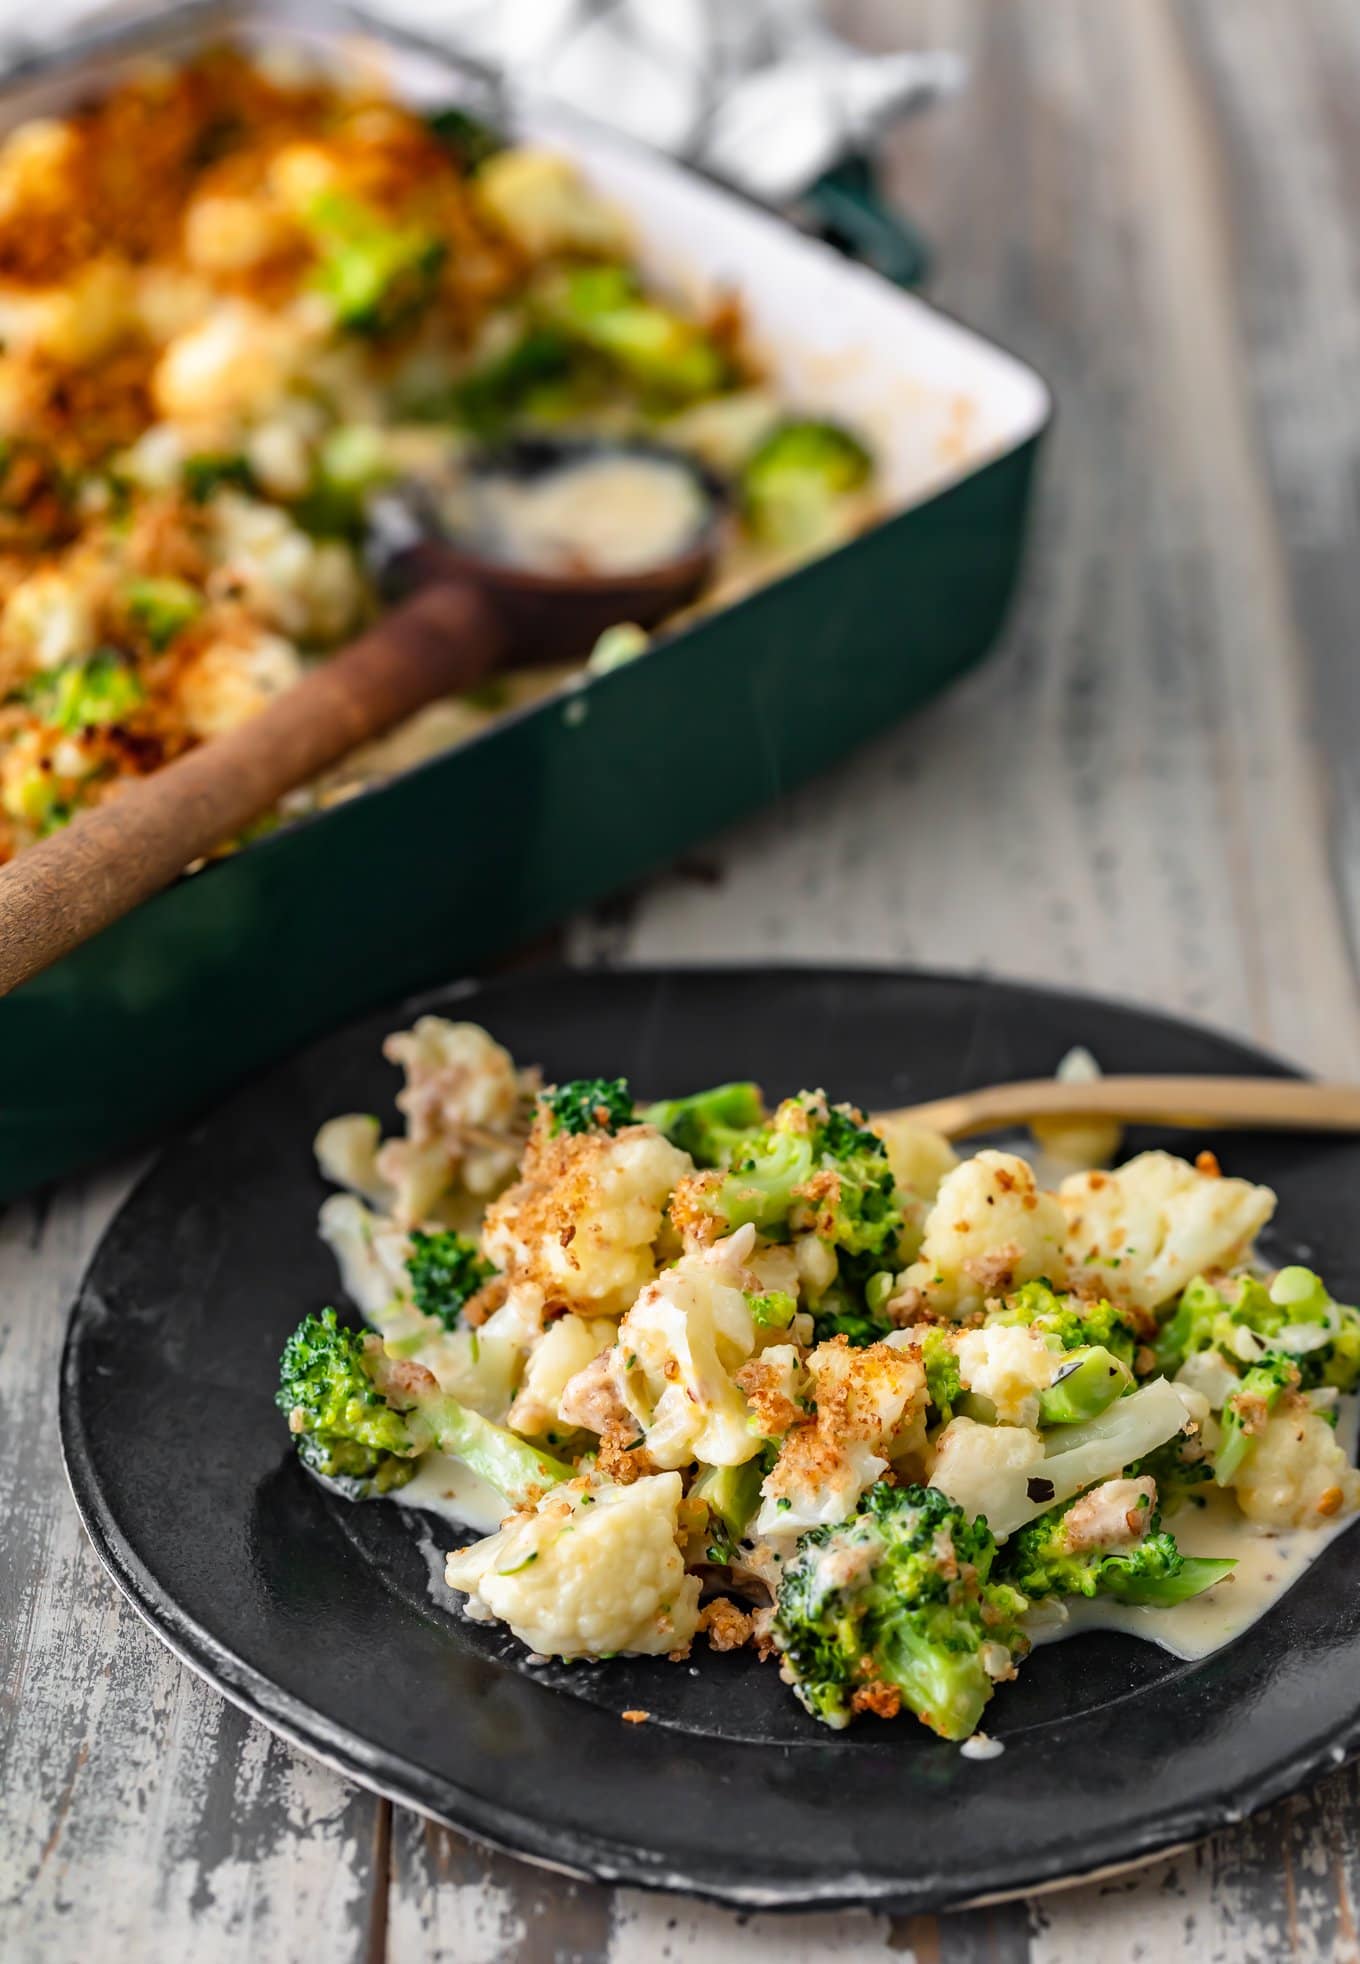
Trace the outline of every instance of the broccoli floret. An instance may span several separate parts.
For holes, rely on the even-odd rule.
[[[193,503],[203,504],[209,501],[219,489],[229,488],[250,492],[256,488],[254,474],[244,455],[229,453],[199,453],[185,459],[181,474],[185,494]]]
[[[434,112],[426,118],[427,127],[467,175],[474,173],[487,158],[506,148],[506,139],[491,125],[460,107],[451,105]]]
[[[1154,1514],[1143,1540],[1124,1549],[1069,1548],[1066,1531],[1067,1521],[1075,1500],[1047,1511],[1021,1528],[1005,1545],[998,1559],[997,1572],[1029,1598],[1107,1595],[1130,1605],[1169,1606],[1205,1592],[1234,1567],[1232,1560],[1184,1557],[1171,1534],[1160,1527],[1160,1515]]]
[[[728,1165],[734,1153],[749,1143],[754,1133],[768,1122],[761,1089],[751,1082],[726,1084],[682,1098],[660,1101],[639,1113],[641,1121],[655,1126],[701,1167],[713,1168]]]
[[[797,1310],[797,1303],[794,1297],[782,1291],[775,1290],[747,1295],[747,1302],[753,1321],[758,1327],[783,1330],[789,1327]]]
[[[702,1466],[690,1490],[689,1498],[704,1502],[709,1510],[708,1535],[705,1552],[709,1561],[729,1565],[737,1559],[738,1549],[759,1506],[761,1484],[774,1460],[776,1449],[768,1445],[761,1453],[739,1466]]]
[[[1044,1280],[1024,1284],[1006,1299],[1006,1307],[987,1320],[1001,1323],[1028,1325],[1055,1339],[1065,1353],[1094,1345],[1109,1351],[1123,1365],[1132,1370],[1141,1339],[1137,1324],[1125,1313],[1106,1300],[1086,1301],[1070,1295],[1060,1295]]]
[[[144,632],[153,649],[160,652],[197,618],[202,608],[202,598],[191,586],[177,578],[140,578],[129,583],[125,595],[128,614]]]
[[[919,1351],[925,1372],[928,1395],[934,1411],[932,1422],[948,1423],[965,1396],[956,1353],[945,1331],[936,1326],[928,1326],[919,1335]]]
[[[573,1476],[573,1468],[537,1450],[513,1434],[439,1392],[431,1376],[428,1389],[397,1400],[382,1390],[379,1374],[387,1360],[382,1339],[339,1325],[333,1308],[305,1318],[284,1346],[276,1403],[285,1411],[302,1460],[309,1469],[335,1482],[350,1499],[388,1491],[410,1479],[416,1458],[433,1447],[464,1461],[470,1470],[496,1488],[514,1508],[529,1504],[547,1489]]]
[[[838,1526],[816,1528],[801,1537],[778,1587],[773,1633],[798,1697],[813,1717],[840,1728],[861,1708],[889,1714],[902,1704],[944,1738],[962,1739],[974,1731],[993,1689],[993,1668],[1028,1648],[1018,1622],[1026,1601],[1011,1585],[988,1581],[996,1545],[984,1521],[969,1522],[963,1511],[937,1489],[878,1483],[863,1497],[853,1517]]]
[[[369,495],[390,479],[393,473],[378,430],[365,425],[348,425],[331,432],[319,448],[309,489],[292,508],[296,521],[314,537],[357,539],[363,531]]]
[[[727,359],[699,324],[645,296],[635,272],[617,264],[572,267],[546,283],[539,294],[539,306],[547,324],[602,358],[633,381],[660,396],[684,401],[713,393],[731,379]]]
[[[120,723],[145,700],[144,690],[133,668],[113,650],[101,649],[85,660],[66,663],[42,679],[32,698],[34,709],[47,725],[68,732]]]
[[[388,219],[361,201],[329,189],[312,200],[305,217],[318,253],[313,283],[329,302],[338,325],[363,334],[382,334],[403,324],[430,299],[446,252],[442,241],[419,224]]]
[[[1183,1433],[1170,1439],[1150,1453],[1131,1463],[1126,1470],[1128,1477],[1135,1478],[1149,1474],[1156,1482],[1160,1515],[1167,1518],[1187,1503],[1200,1507],[1204,1506],[1204,1495],[1197,1490],[1213,1480],[1213,1470],[1198,1435]]]
[[[886,1318],[879,1315],[853,1290],[838,1279],[831,1284],[818,1300],[813,1313],[813,1339],[817,1345],[843,1335],[855,1348],[864,1347],[886,1336],[893,1326]]]
[[[1360,1310],[1334,1302],[1321,1278],[1306,1267],[1290,1266],[1279,1271],[1268,1286],[1255,1276],[1241,1276],[1218,1286],[1196,1276],[1184,1290],[1174,1312],[1162,1326],[1156,1341],[1158,1366],[1166,1375],[1174,1375],[1188,1357],[1216,1347],[1236,1369],[1235,1333],[1245,1327],[1269,1350],[1277,1350],[1294,1358],[1305,1390],[1328,1384],[1349,1393],[1360,1383]],[[1291,1343],[1293,1331],[1327,1331],[1327,1340],[1297,1352]]]
[[[1040,1396],[1039,1423],[1044,1427],[1081,1423],[1096,1417],[1135,1385],[1133,1374],[1127,1365],[1102,1345],[1084,1345],[1064,1355],[1057,1367],[1050,1385]]]
[[[418,1308],[451,1330],[456,1326],[465,1303],[497,1273],[493,1265],[481,1256],[473,1242],[450,1230],[427,1232],[417,1229],[410,1233],[411,1252],[406,1263],[412,1298]]]
[[[581,1134],[596,1130],[614,1133],[635,1122],[633,1102],[626,1078],[609,1079],[596,1078],[576,1080],[541,1093],[540,1101],[550,1113],[550,1133]]]
[[[1284,1395],[1298,1387],[1300,1379],[1299,1369],[1293,1361],[1281,1354],[1271,1354],[1243,1374],[1236,1389],[1226,1400],[1221,1415],[1222,1437],[1214,1458],[1215,1479],[1220,1486],[1229,1485],[1245,1461],[1257,1436]]]
[[[566,383],[573,373],[574,355],[573,342],[557,329],[531,325],[511,346],[463,376],[437,398],[420,404],[421,415],[432,420],[452,419],[484,438],[497,438],[520,416],[532,416],[543,393]]]
[[[887,1326],[863,1306],[863,1293],[871,1276],[895,1267],[905,1220],[883,1141],[865,1127],[853,1107],[828,1105],[822,1093],[803,1093],[782,1103],[771,1120],[733,1153],[729,1170],[702,1202],[733,1230],[749,1222],[769,1237],[785,1239],[795,1232],[812,1232],[836,1248],[841,1277],[853,1294],[848,1304],[828,1303],[824,1313],[870,1320],[877,1335]]]
[[[405,1483],[413,1475],[419,1447],[407,1418],[393,1409],[374,1384],[370,1372],[368,1341],[360,1332],[338,1325],[334,1308],[326,1308],[319,1317],[307,1317],[290,1336],[282,1353],[277,1404],[286,1412],[304,1464],[325,1477],[345,1483],[354,1491],[383,1493]]]
[[[795,547],[814,541],[824,533],[838,499],[865,485],[873,469],[873,459],[860,441],[844,428],[823,420],[787,420],[770,432],[750,456],[741,471],[739,489],[746,522],[758,537],[778,546]]]

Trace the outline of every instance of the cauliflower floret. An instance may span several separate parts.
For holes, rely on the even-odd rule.
[[[455,1226],[471,1225],[476,1209],[461,1205],[455,1186],[478,1203],[499,1190],[513,1174],[525,1141],[537,1073],[518,1071],[510,1055],[479,1026],[428,1015],[385,1041],[384,1056],[405,1071],[405,1085],[396,1102],[406,1121],[406,1137],[388,1140],[376,1151],[370,1168],[360,1158],[351,1169],[386,1192],[391,1213],[406,1226],[442,1219]],[[355,1125],[352,1118],[333,1122],[318,1135],[318,1152],[337,1124]],[[335,1176],[350,1185],[359,1185],[340,1165]]]
[[[762,1502],[754,1532],[764,1539],[781,1539],[814,1526],[837,1523],[847,1517],[864,1491],[893,1463],[923,1449],[926,1383],[918,1352],[882,1343],[855,1349],[841,1336],[819,1346],[806,1360],[814,1411],[787,1433],[775,1464],[761,1486]]]
[[[319,1211],[319,1235],[336,1258],[343,1289],[359,1309],[369,1320],[379,1319],[395,1299],[405,1295],[408,1282],[406,1267],[409,1245],[404,1231],[391,1221],[373,1212],[352,1194],[336,1194],[326,1200]]]
[[[620,1353],[617,1344],[599,1354],[583,1369],[571,1378],[561,1393],[558,1404],[559,1417],[565,1425],[594,1432],[602,1437],[632,1423],[630,1414],[619,1389],[620,1369]]]
[[[141,267],[137,283],[136,306],[142,333],[156,346],[161,347],[203,321],[218,303],[219,298],[210,284],[177,265],[149,264]]]
[[[0,289],[0,334],[7,354],[35,350],[65,368],[81,368],[96,362],[129,334],[136,325],[135,284],[130,269],[117,260],[97,260],[74,272],[64,286],[37,290]]]
[[[1120,1475],[1130,1464],[1189,1428],[1194,1397],[1155,1377],[1090,1421],[1061,1428],[1046,1438],[1021,1426],[983,1424],[962,1416],[952,1419],[938,1437],[928,1481],[950,1495],[971,1516],[983,1516],[999,1541],[1052,1505]]]
[[[899,1189],[923,1201],[934,1201],[943,1180],[959,1165],[959,1157],[944,1134],[907,1116],[888,1115],[871,1121],[871,1128],[884,1141],[893,1178]]]
[[[231,428],[278,397],[305,364],[306,344],[295,324],[244,301],[232,299],[221,301],[206,318],[169,341],[152,376],[152,396],[158,413],[175,422]]]
[[[308,488],[313,472],[312,452],[307,433],[292,420],[281,418],[262,424],[252,432],[244,447],[253,478],[270,497],[285,499],[300,498]]]
[[[393,1187],[377,1172],[377,1157],[381,1134],[380,1120],[371,1114],[346,1114],[325,1122],[315,1135],[313,1146],[319,1170],[325,1179],[358,1195],[384,1213],[391,1212],[394,1200]]]
[[[498,1423],[504,1420],[524,1368],[525,1353],[539,1341],[542,1328],[541,1302],[509,1299],[477,1329],[463,1327],[447,1330],[417,1307],[410,1297],[407,1261],[411,1246],[406,1232],[390,1219],[372,1212],[354,1195],[330,1196],[319,1212],[319,1234],[336,1258],[344,1291],[403,1359],[414,1359],[434,1376],[443,1392]]]
[[[80,160],[80,139],[70,121],[38,117],[15,126],[0,146],[0,219],[9,224],[24,216],[31,221],[46,219],[51,210],[68,204],[74,175]]]
[[[1067,1281],[1063,1251],[1064,1215],[1056,1197],[1039,1188],[1029,1164],[1012,1154],[987,1150],[959,1163],[943,1180],[926,1220],[920,1258],[903,1273],[901,1294],[908,1309],[931,1308],[960,1318],[983,1306],[989,1297],[1002,1295],[1028,1281],[1043,1277],[1060,1289]]]
[[[304,669],[296,649],[288,641],[275,634],[257,631],[209,643],[189,664],[179,682],[179,701],[186,723],[195,736],[205,739],[231,732],[257,714],[300,679]]]
[[[52,670],[69,661],[85,658],[94,651],[97,639],[94,600],[88,585],[69,571],[46,569],[31,574],[13,589],[0,622],[0,643],[40,670]]]
[[[623,1319],[618,1331],[619,1385],[623,1401],[643,1431],[651,1460],[661,1467],[678,1468],[698,1459],[712,1465],[741,1465],[759,1451],[760,1440],[751,1426],[749,1408],[733,1376],[757,1349],[757,1331],[744,1291],[734,1282],[731,1261],[720,1242],[713,1250],[685,1256],[644,1289]],[[754,1237],[743,1230],[744,1243]]]
[[[117,458],[117,467],[120,475],[145,489],[160,492],[170,492],[178,489],[187,452],[184,435],[171,424],[153,423]]]
[[[995,1324],[961,1332],[954,1342],[962,1383],[968,1390],[991,1400],[1002,1423],[1033,1428],[1038,1424],[1041,1393],[1050,1387],[1059,1358],[1034,1327]]]
[[[470,1596],[470,1606],[503,1621],[532,1652],[559,1657],[588,1657],[624,1653],[663,1654],[689,1645],[698,1626],[700,1582],[685,1574],[679,1539],[680,1476],[673,1471],[639,1479],[628,1486],[591,1488],[584,1480],[546,1496],[534,1512],[515,1516],[499,1533],[447,1558],[446,1583]]]
[[[510,1427],[527,1436],[540,1435],[563,1423],[560,1406],[568,1384],[614,1343],[617,1327],[608,1319],[587,1319],[568,1314],[553,1321],[529,1353],[522,1385],[507,1416]]]
[[[191,267],[210,276],[246,273],[289,249],[298,235],[287,214],[268,198],[217,191],[197,196],[185,210],[183,229],[183,251]]]
[[[1273,1191],[1221,1175],[1211,1155],[1195,1165],[1161,1151],[1138,1155],[1115,1172],[1092,1172],[1070,1177],[1061,1184],[1058,1197],[1065,1214],[1065,1250],[1073,1286],[1084,1293],[1105,1296],[1150,1311],[1179,1293],[1195,1275],[1238,1265],[1275,1209]]]
[[[677,1181],[692,1170],[692,1161],[649,1125],[628,1126],[618,1133],[550,1134],[545,1117],[539,1119],[525,1154],[521,1179],[490,1206],[485,1220],[484,1253],[514,1281],[532,1282],[542,1289],[548,1304],[562,1304],[584,1315],[621,1315],[656,1274],[655,1243],[661,1232],[665,1205]]]
[[[627,224],[618,210],[593,192],[572,162],[556,152],[518,146],[503,150],[485,161],[471,184],[481,207],[534,261],[559,252],[584,252],[606,256],[626,257],[632,247]]]
[[[791,1244],[795,1260],[798,1281],[803,1298],[811,1303],[817,1303],[839,1273],[835,1245],[812,1232],[795,1235]]]
[[[215,564],[207,582],[210,595],[239,600],[269,626],[304,642],[333,642],[357,622],[365,602],[364,586],[351,549],[340,541],[315,541],[280,508],[231,492],[220,492],[210,503]]]
[[[1103,1482],[1075,1501],[1063,1520],[1063,1546],[1074,1553],[1093,1548],[1113,1550],[1142,1540],[1151,1526],[1157,1500],[1156,1479],[1147,1475],[1134,1478],[1119,1477]]]
[[[666,419],[660,430],[666,444],[693,454],[723,477],[737,477],[750,456],[786,416],[786,405],[775,391],[760,386],[725,393],[692,405]]]
[[[1006,1424],[986,1425],[965,1417],[955,1417],[938,1436],[930,1482],[961,1506],[970,1519],[980,1516],[995,1518],[995,1506],[990,1504],[996,1492],[1012,1488],[1018,1475],[1023,1477],[1043,1464],[1046,1449],[1038,1434],[1025,1428]]]
[[[1326,1419],[1308,1408],[1304,1400],[1296,1395],[1283,1398],[1255,1439],[1232,1484],[1243,1512],[1249,1519],[1278,1528],[1317,1527],[1356,1510],[1360,1503],[1360,1474],[1350,1462]]]

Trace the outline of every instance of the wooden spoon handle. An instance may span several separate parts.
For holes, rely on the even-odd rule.
[[[1360,1086],[1285,1079],[1169,1076],[1111,1076],[1085,1082],[1065,1083],[1049,1079],[1009,1083],[967,1092],[881,1116],[912,1118],[955,1138],[1041,1119],[1105,1117],[1125,1122],[1193,1129],[1202,1127],[1360,1132]]]
[[[138,780],[0,869],[0,995],[11,991],[176,879],[191,862],[228,840],[292,789],[435,698],[472,686],[490,671],[505,653],[503,635],[495,613],[475,587],[466,583],[425,587],[343,652],[320,665],[241,728],[192,750],[154,775]]]

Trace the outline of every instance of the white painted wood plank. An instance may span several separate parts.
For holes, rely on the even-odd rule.
[[[127,1183],[118,1175],[68,1186],[50,1211],[45,1202],[15,1205],[0,1217],[0,1493],[5,1496],[5,1572],[0,1593],[0,1955],[19,1964],[64,1964],[68,1958],[235,1962],[320,1955],[340,1961],[367,1957],[373,1904],[374,1839],[383,1806],[291,1750],[212,1693],[168,1653],[120,1596],[97,1562],[80,1528],[61,1472],[56,1434],[57,1367],[67,1309],[92,1246]]]

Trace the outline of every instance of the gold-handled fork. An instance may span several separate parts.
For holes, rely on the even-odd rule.
[[[910,1119],[936,1129],[952,1139],[1026,1124],[1033,1120],[1102,1120],[1192,1129],[1244,1129],[1339,1132],[1360,1131],[1360,1086],[1289,1079],[1202,1076],[1110,1075],[1087,1081],[1028,1080],[990,1086],[876,1115],[879,1119]]]

